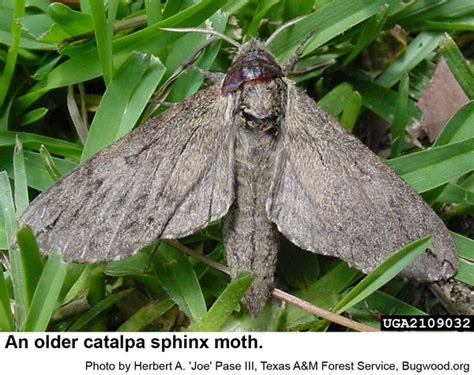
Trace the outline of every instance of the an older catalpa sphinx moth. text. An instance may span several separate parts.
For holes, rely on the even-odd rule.
[[[205,227],[212,221],[222,218],[227,262],[233,276],[242,271],[253,271],[255,279],[243,301],[255,315],[262,309],[272,286],[281,234],[302,249],[343,259],[352,266],[367,273],[397,249],[425,235],[434,235],[431,247],[403,272],[402,276],[428,281],[448,278],[455,273],[457,265],[456,250],[447,228],[431,208],[400,178],[357,139],[346,131],[308,96],[289,80],[263,43],[254,40],[243,45],[222,81],[199,92],[160,116],[151,119],[74,170],[36,198],[21,218],[21,225],[31,225],[41,248],[47,254],[54,248],[60,249],[66,260],[85,262],[111,261],[131,255],[155,239],[182,238]]]

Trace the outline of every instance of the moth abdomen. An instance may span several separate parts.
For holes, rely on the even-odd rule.
[[[279,234],[275,226],[268,218],[265,210],[265,206],[270,185],[274,163],[276,142],[274,136],[266,132],[240,127],[238,136],[236,138],[235,179],[238,183],[236,185],[234,204],[224,218],[224,226],[223,230],[227,261],[233,278],[241,271],[249,271],[254,273],[255,279],[244,299],[245,304],[254,315],[258,314],[268,298],[273,281],[279,244]]]

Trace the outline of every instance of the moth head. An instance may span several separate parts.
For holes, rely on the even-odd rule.
[[[236,91],[246,84],[252,84],[269,81],[283,76],[282,69],[272,54],[268,50],[264,43],[257,40],[251,40],[243,45],[234,59],[231,66],[226,75],[222,87],[222,93],[226,95]]]

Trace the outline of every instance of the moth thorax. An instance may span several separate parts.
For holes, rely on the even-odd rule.
[[[242,88],[246,84],[250,84],[264,82],[274,79],[283,77],[283,73],[279,65],[271,54],[264,50],[260,49],[253,50],[251,49],[242,52],[238,55],[226,75],[222,85],[222,93],[225,95],[235,92]],[[243,46],[244,50],[247,47],[253,48],[252,47],[254,43],[250,42],[249,44]]]
[[[255,128],[264,131],[268,131],[275,130],[277,126],[280,117],[282,105],[281,100],[281,88],[282,82],[279,78],[265,82],[261,82],[257,84],[248,84],[243,86],[241,94],[240,109],[242,120],[242,127]]]

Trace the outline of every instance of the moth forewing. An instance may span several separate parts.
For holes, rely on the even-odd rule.
[[[67,261],[92,262],[114,260],[133,254],[156,238],[180,238],[206,227],[210,221],[220,218],[227,212],[233,197],[233,132],[229,121],[225,121],[228,98],[220,95],[220,84],[202,91],[157,118],[152,118],[143,125],[76,168],[56,184],[35,199],[21,218],[20,223],[30,225],[36,233],[40,246],[46,254],[55,246],[62,250]]]
[[[431,281],[452,276],[456,272],[457,256],[454,243],[445,225],[421,197],[355,137],[348,133],[328,114],[321,110],[313,100],[294,86],[291,81],[286,80],[288,91],[288,103],[281,127],[281,152],[267,206],[268,215],[286,237],[301,248],[321,254],[340,257],[354,267],[367,273],[371,271],[394,251],[421,237],[435,235],[431,248],[404,271],[402,275],[420,280]]]

